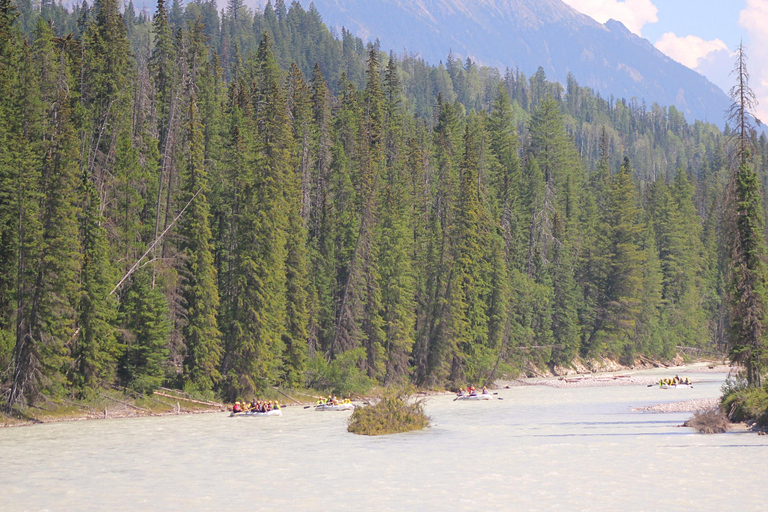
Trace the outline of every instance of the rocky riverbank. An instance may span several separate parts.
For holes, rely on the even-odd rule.
[[[509,387],[538,385],[559,388],[569,388],[615,386],[645,386],[658,384],[659,377],[645,375],[641,376],[634,374],[633,370],[649,369],[645,367],[622,367],[614,363],[606,366],[612,370],[592,373],[585,369],[585,373],[554,376],[543,376],[525,377],[513,380],[496,380],[496,387],[505,388]],[[683,366],[664,366],[669,372],[669,377],[673,376],[678,373],[728,373],[733,370],[730,366],[717,363],[701,362],[693,365]]]
[[[691,400],[659,404],[631,409],[634,411],[661,413],[684,412],[695,412],[713,409],[717,407],[720,402],[719,398],[707,398],[705,399],[695,399]]]

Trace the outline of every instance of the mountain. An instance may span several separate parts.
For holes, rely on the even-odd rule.
[[[518,68],[529,76],[541,66],[549,78],[565,83],[568,72],[572,73],[580,85],[589,87],[606,97],[645,100],[647,104],[673,105],[691,121],[695,119],[721,124],[729,101],[724,92],[701,75],[664,55],[647,40],[634,35],[620,22],[611,19],[604,25],[578,12],[560,0],[313,0],[328,27],[344,27],[365,40],[380,40],[382,48],[417,53],[430,63],[439,63],[452,51],[455,57],[469,57],[482,64],[501,68]],[[311,0],[301,0],[302,5],[308,7]]]

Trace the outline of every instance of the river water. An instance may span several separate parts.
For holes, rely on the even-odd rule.
[[[103,420],[0,429],[0,511],[132,511],[141,510],[196,511],[385,511],[390,510],[437,511],[720,511],[764,509],[768,490],[768,437],[743,432],[706,436],[679,426],[691,413],[633,413],[632,408],[658,403],[719,396],[723,375],[676,372],[696,380],[694,389],[667,390],[637,386],[558,389],[539,385],[499,390],[500,401],[454,402],[452,396],[430,397],[425,404],[434,426],[423,431],[382,437],[357,436],[346,432],[347,412],[317,412],[297,407],[285,408],[282,418],[229,418],[224,414]]]

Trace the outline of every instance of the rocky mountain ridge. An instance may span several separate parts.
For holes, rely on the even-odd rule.
[[[611,19],[603,25],[570,7],[560,0],[313,0],[329,27],[344,27],[367,41],[379,40],[383,49],[419,54],[430,63],[444,62],[449,52],[461,59],[469,57],[483,65],[520,70],[530,77],[541,66],[548,78],[564,83],[571,72],[580,85],[589,87],[606,97],[637,99],[638,103],[672,105],[685,114],[687,121],[697,119],[723,125],[724,111],[730,102],[724,92],[701,75],[666,56],[648,41],[633,34],[620,22]],[[300,0],[307,9],[311,0]]]

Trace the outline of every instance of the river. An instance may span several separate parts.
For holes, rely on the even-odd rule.
[[[500,400],[481,402],[454,402],[451,396],[430,397],[425,404],[434,426],[423,431],[382,437],[359,436],[346,433],[347,412],[322,412],[289,406],[279,418],[232,418],[219,414],[86,421],[0,429],[0,511],[134,511],[138,510],[197,511],[607,511],[723,511],[763,509],[768,491],[768,437],[743,432],[707,436],[679,426],[691,413],[633,413],[632,408],[658,403],[719,396],[723,375],[676,372],[696,380],[694,389],[662,390],[657,387],[629,386],[560,389],[534,385],[499,390]]]

